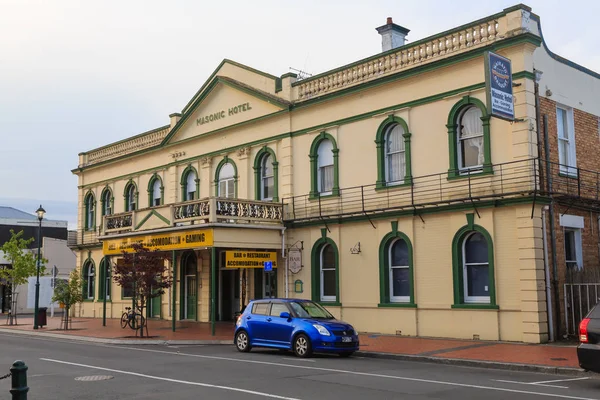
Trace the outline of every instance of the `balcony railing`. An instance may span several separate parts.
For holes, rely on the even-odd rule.
[[[282,224],[283,208],[282,203],[265,202],[242,199],[220,198],[212,197],[168,205],[164,205],[106,216],[104,216],[104,233],[109,234],[151,229],[157,228],[156,224],[147,224],[146,220],[151,219],[153,212],[160,221],[159,226],[168,227],[188,223],[200,224],[217,223],[246,224]]]
[[[600,171],[593,171],[552,162],[542,165],[548,169],[547,164],[549,164],[549,172],[552,179],[552,192],[556,197],[575,198],[596,202],[600,202]],[[544,182],[544,187],[547,188],[547,182]]]
[[[414,210],[437,207],[445,205],[530,195],[539,192],[539,175],[537,158],[493,165],[490,172],[476,171],[455,171],[460,175],[456,178],[449,178],[448,172],[411,178],[412,184],[392,186],[379,190],[376,185],[366,185],[340,189],[339,196],[310,198],[308,194],[282,199],[285,206],[284,221],[297,222],[319,219],[349,217],[359,215],[369,215],[391,211]]]

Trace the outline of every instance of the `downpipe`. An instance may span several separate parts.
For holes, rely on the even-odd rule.
[[[284,292],[285,294],[285,298],[289,298],[289,294],[288,269],[289,271],[288,264],[289,262],[285,246],[285,235],[286,227],[283,227],[281,231],[282,239],[282,257],[285,261],[285,269],[284,274],[285,284],[285,288]]]
[[[547,234],[546,213],[549,209],[547,205],[542,208],[542,219],[543,241],[544,260],[545,280],[545,285],[547,309],[548,320],[549,336],[549,341],[554,343],[555,339],[555,333],[553,311],[552,303],[551,284],[551,279],[549,267],[548,254]]]

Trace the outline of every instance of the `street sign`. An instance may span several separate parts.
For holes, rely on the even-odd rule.
[[[273,265],[272,261],[265,261],[264,264],[264,268],[265,272],[271,272],[273,269]]]

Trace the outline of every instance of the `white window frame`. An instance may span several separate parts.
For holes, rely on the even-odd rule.
[[[261,181],[260,194],[261,200],[266,201],[272,201],[273,199],[272,193],[274,190],[274,169],[272,163],[272,157],[270,154],[266,154],[261,161],[261,177],[260,175]],[[264,190],[265,188],[265,184],[269,179],[273,179],[273,188],[271,192],[271,196],[265,196]],[[266,175],[265,171],[266,171],[267,162],[271,160],[271,171],[272,171],[271,175]]]
[[[95,209],[94,202],[95,204],[94,198],[91,194],[87,197],[86,208],[86,230],[91,231],[89,230],[94,230],[95,226]]]
[[[324,295],[324,271],[334,271],[336,274],[336,264],[331,268],[323,268],[323,258],[324,250],[332,244],[326,244],[321,247],[319,255],[320,265],[319,264],[320,272],[320,300],[323,302],[336,302],[337,293],[333,296],[328,296]]]
[[[235,198],[235,169],[232,164],[228,163],[224,163],[219,171],[219,175],[218,190],[217,196],[223,198]],[[230,166],[231,170],[231,175],[224,175],[224,171],[227,166]]]
[[[575,252],[577,267],[578,271],[583,269],[583,254],[582,231],[584,227],[584,217],[575,215],[569,215],[565,214],[559,216],[559,222],[564,231],[563,233],[565,237],[567,232],[573,232],[574,236],[574,247]],[[567,262],[566,257],[566,242],[565,245],[565,263]]]
[[[387,128],[384,138],[384,151],[385,175],[386,185],[391,186],[396,185],[403,184],[406,177],[406,146],[404,142],[404,137],[405,131],[403,126],[399,124],[393,124]],[[390,156],[395,154],[402,154],[401,158],[404,162],[404,173],[400,180],[394,181],[390,181],[390,170],[389,166]],[[387,150],[389,138],[392,132],[396,127],[400,128],[401,132],[400,139],[403,149],[398,151],[388,152]]]
[[[406,303],[410,302],[410,285],[409,288],[409,296],[393,296],[393,269],[408,269],[410,277],[410,265],[392,265],[392,249],[394,245],[400,241],[404,241],[403,239],[399,238],[392,242],[389,246],[388,251],[388,263],[389,285],[389,294],[390,302],[401,303]],[[409,285],[413,283],[410,281]],[[408,245],[407,248],[408,251]]]
[[[557,105],[556,110],[557,138],[558,154],[560,167],[560,173],[575,177],[577,176],[576,142],[575,136],[574,117],[573,108],[561,105]],[[559,110],[564,111],[567,118],[567,124],[568,132],[566,132],[566,137],[561,137],[559,132],[559,119],[558,121]],[[568,149],[567,160],[564,160],[565,155],[561,152],[561,141],[567,142]],[[561,161],[561,154],[563,158]]]
[[[483,164],[476,165],[467,167],[463,165],[462,142],[468,140],[481,137],[482,139],[482,146],[481,151],[484,152],[485,144],[485,138],[483,125],[483,121],[480,120],[481,126],[481,134],[476,136],[471,136],[467,138],[461,138],[462,126],[463,126],[462,121],[466,112],[471,109],[475,109],[480,110],[475,105],[469,105],[461,110],[457,122],[456,132],[457,160],[457,164],[460,175],[464,175],[482,172],[483,170]]]
[[[184,194],[185,198],[182,200],[186,201],[190,201],[196,199],[197,185],[197,176],[195,172],[193,171],[188,171],[185,178],[185,189]],[[192,188],[193,186],[193,190],[189,190]]]
[[[488,259],[487,263],[466,263],[466,243],[469,238],[479,232],[472,232],[463,238],[462,243],[462,251],[463,283],[463,293],[464,303],[489,304],[491,300],[491,296],[468,296],[468,277],[467,266],[476,266],[487,265],[488,269],[488,278],[490,271],[490,261],[489,259],[490,255],[489,248],[490,244],[488,243],[486,238],[483,236],[486,241],[488,248]],[[488,293],[490,292],[489,283],[488,281]]]
[[[321,141],[317,149],[317,189],[321,197],[322,196],[331,195],[333,192],[333,188],[335,185],[335,161],[333,155],[333,143],[328,139]],[[326,142],[328,143],[331,148],[331,164],[322,164],[324,157],[321,157],[321,146],[324,146]],[[323,177],[325,172],[329,167],[333,171],[332,176],[331,190],[323,191]]]
[[[151,206],[153,207],[162,205],[161,204],[162,197],[161,194],[161,183],[160,179],[156,178],[155,178],[153,182],[152,191],[152,202]],[[157,205],[157,201],[158,199],[158,203]]]

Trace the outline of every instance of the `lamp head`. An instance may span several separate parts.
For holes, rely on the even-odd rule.
[[[36,211],[37,216],[40,221],[44,218],[45,212],[46,212],[41,205],[40,206]]]

